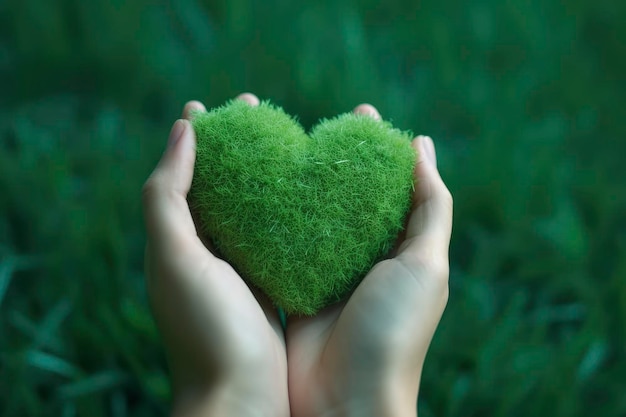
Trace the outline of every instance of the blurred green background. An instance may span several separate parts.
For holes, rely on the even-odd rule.
[[[210,108],[246,90],[273,100],[310,127],[316,120],[350,110],[358,103],[370,102],[399,127],[434,137],[441,171],[455,198],[455,227],[451,250],[451,297],[426,363],[419,403],[420,416],[626,416],[626,111],[626,2],[615,0],[530,0],[422,1],[322,0],[305,5],[284,0],[244,1],[4,0],[0,8],[0,416],[166,416],[170,389],[163,352],[147,306],[142,270],[144,237],[139,189],[161,154],[170,126],[188,99],[200,99]]]

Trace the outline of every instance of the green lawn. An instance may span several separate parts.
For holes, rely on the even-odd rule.
[[[420,416],[626,416],[626,44],[626,2],[614,0],[486,0],[455,2],[321,0],[304,7],[288,1],[147,1],[7,0],[0,5],[0,416],[166,416],[170,390],[163,352],[148,309],[143,282],[144,234],[139,196],[141,186],[162,152],[168,132],[186,100],[196,98],[213,107],[246,90],[283,106],[306,126],[369,101],[400,128],[434,136],[440,169],[455,198],[455,223],[451,251],[451,298],[427,360],[419,404]]]

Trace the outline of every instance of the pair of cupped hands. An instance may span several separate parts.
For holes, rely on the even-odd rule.
[[[194,168],[196,139],[190,120],[196,111],[207,111],[201,103],[192,100],[184,108],[182,118],[174,123],[164,155],[142,189],[148,240],[146,251],[146,277],[151,306],[167,352],[173,383],[173,415],[178,417],[201,416],[227,417],[266,416],[276,417],[351,416],[415,416],[420,379],[427,350],[447,302],[449,268],[448,251],[452,225],[452,198],[438,172],[433,141],[427,136],[417,136],[412,143],[418,154],[414,172],[415,184],[412,209],[393,257],[375,265],[347,301],[329,307],[312,317],[288,317],[286,328],[282,326],[277,310],[263,294],[247,285],[232,267],[207,249],[198,235],[186,198],[192,182]],[[380,120],[380,114],[371,105],[361,104],[354,111]],[[236,97],[254,106],[260,104],[257,96],[247,93]]]

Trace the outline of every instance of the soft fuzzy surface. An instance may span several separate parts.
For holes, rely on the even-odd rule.
[[[307,135],[299,124],[281,109],[265,102],[255,108],[238,99],[209,112],[196,115],[193,124],[198,140],[195,173],[189,199],[198,221],[201,234],[210,238],[219,252],[246,279],[263,290],[285,312],[310,315],[322,308],[347,296],[376,262],[389,252],[402,228],[411,203],[415,151],[410,145],[411,135],[364,115],[344,114],[330,120],[324,120]]]

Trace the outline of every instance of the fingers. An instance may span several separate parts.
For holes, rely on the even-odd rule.
[[[146,225],[149,240],[159,244],[178,244],[185,240],[197,237],[195,228],[186,199],[192,181],[195,159],[195,149],[196,143],[195,134],[189,120],[182,119],[176,121],[171,130],[166,149],[159,163],[144,185],[143,190],[143,202]],[[198,108],[197,104],[189,104],[185,108],[189,118],[189,110],[193,108]]]
[[[201,102],[193,100],[185,104],[182,114],[182,119],[175,122],[170,134],[166,150],[157,166],[145,184],[143,190],[144,211],[147,231],[149,239],[162,244],[198,238],[186,198],[192,182],[195,160],[196,137],[190,122],[193,118],[195,113],[206,111],[205,107]],[[256,96],[250,93],[243,93],[236,98],[255,106],[260,102]]]
[[[448,264],[448,253],[452,227],[453,205],[452,196],[441,178],[437,169],[435,149],[431,138],[426,136],[419,136],[411,143],[419,154],[415,169],[415,190],[413,198],[413,205],[406,231],[406,239],[399,249],[399,256],[409,259],[440,263],[443,267]]]
[[[376,109],[376,108],[369,104],[365,103],[357,106],[353,111],[356,114],[360,114],[369,116],[379,121],[381,120],[381,117],[379,113]]]
[[[182,117],[183,119],[192,120],[194,113],[199,112],[205,112],[206,110],[205,106],[200,102],[198,101],[193,100],[186,103],[183,110]]]
[[[256,95],[249,93],[242,93],[235,98],[246,102],[252,106],[258,106],[260,103],[260,101]]]
[[[411,260],[417,260],[422,265],[425,261],[439,265],[446,270],[448,263],[448,253],[452,227],[453,201],[450,193],[440,176],[437,169],[436,154],[432,138],[425,136],[417,136],[412,143],[418,154],[418,159],[415,169],[415,191],[413,197],[413,206],[403,241],[398,250],[399,256]],[[354,113],[370,116],[377,120],[381,120],[381,116],[374,106],[364,103],[354,108]]]

